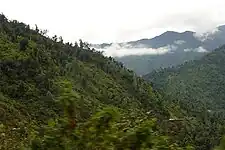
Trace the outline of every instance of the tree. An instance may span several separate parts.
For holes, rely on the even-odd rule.
[[[82,40],[80,39],[79,41],[79,45],[80,49],[83,49],[84,48],[84,44]]]
[[[28,45],[28,40],[29,39],[25,38],[21,40],[20,43],[20,50],[26,50],[26,49]]]
[[[0,14],[0,23],[3,23],[8,22],[8,19],[6,18],[4,14]]]
[[[63,39],[61,35],[59,38],[59,42],[62,43],[63,43]]]
[[[53,41],[56,42],[57,42],[58,38],[57,39],[57,35],[54,35],[52,38]]]
[[[36,23],[35,25],[35,29],[36,33],[39,33],[39,29]]]

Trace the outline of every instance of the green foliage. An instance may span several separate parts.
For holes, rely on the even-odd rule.
[[[119,113],[117,109],[113,108],[107,108],[99,112],[88,120],[87,122],[79,124],[79,126],[75,128],[69,128],[67,125],[71,123],[66,121],[65,122],[66,118],[64,119],[64,123],[55,122],[51,122],[44,130],[44,135],[43,133],[40,139],[40,133],[36,137],[31,143],[31,149],[68,149],[66,150],[75,149],[85,149],[89,150],[96,149],[102,150],[109,149],[116,149],[120,150],[129,149],[165,149],[169,150],[180,149],[191,149],[191,147],[184,148],[180,148],[175,144],[171,144],[168,137],[160,135],[156,129],[155,119],[143,121],[136,125],[131,127],[124,128],[122,124],[126,119]]]
[[[194,120],[190,121],[192,125],[191,130],[193,131],[186,131],[191,134],[186,134],[188,139],[193,139],[193,145],[197,145],[197,149],[212,149],[216,145],[223,134],[225,134],[223,127],[225,123],[224,121],[225,107],[224,103],[225,95],[225,90],[223,85],[225,84],[225,71],[224,67],[225,59],[225,47],[223,46],[213,52],[206,55],[206,56],[199,60],[188,62],[184,64],[177,67],[173,67],[156,71],[145,76],[144,78],[152,82],[153,87],[164,91],[168,97],[171,97],[176,104],[179,105],[186,115],[190,117],[197,117],[196,124]]]
[[[200,60],[192,61],[176,67],[169,68],[156,71],[145,76],[146,79],[152,81],[154,87],[163,89],[168,94],[174,96],[179,99],[181,103],[185,103],[185,107],[188,106],[189,110],[196,111],[200,111],[205,108],[206,109],[215,110],[224,109],[224,100],[225,96],[223,91],[224,87],[223,87],[225,76],[224,77],[225,71],[223,64],[225,63],[224,59],[225,55],[225,48],[224,46],[217,49],[213,52],[207,55]],[[195,103],[202,104],[200,106]],[[193,101],[194,103],[189,103]]]
[[[28,45],[28,39],[22,39],[20,42],[20,50],[26,50],[26,49]]]
[[[221,141],[219,146],[214,149],[216,150],[225,150],[225,137],[223,137]]]
[[[0,124],[3,124],[6,129],[3,134],[7,137],[1,137],[1,149],[17,149],[22,146],[26,147],[35,134],[36,129],[47,124],[49,119],[53,119],[55,123],[50,123],[52,127],[47,128],[46,132],[37,138],[33,145],[44,147],[47,145],[50,147],[56,145],[60,149],[72,146],[75,137],[69,129],[63,136],[64,128],[74,128],[80,124],[85,124],[91,122],[98,124],[105,123],[97,118],[93,118],[92,115],[106,107],[114,107],[126,114],[127,123],[134,126],[140,118],[149,118],[157,117],[158,120],[168,119],[170,114],[167,109],[162,106],[163,98],[155,91],[142,79],[138,77],[131,71],[127,69],[120,63],[111,58],[103,56],[102,53],[89,48],[89,44],[80,40],[78,44],[64,43],[62,37],[55,36],[51,39],[46,36],[47,30],[41,30],[36,26],[35,30],[30,29],[29,25],[14,20],[10,22],[4,15],[0,15],[0,114]],[[106,130],[102,131],[101,135],[105,138],[113,138],[116,119],[109,123],[110,133]],[[26,130],[21,133],[13,128]],[[58,140],[64,141],[61,143],[50,143]],[[108,139],[107,143],[113,144],[111,140]],[[81,131],[86,128],[80,130],[76,129],[76,132]],[[87,129],[92,135],[92,130]],[[92,136],[84,135],[88,138]],[[82,134],[78,136],[85,137]],[[107,144],[99,143],[106,146]],[[42,139],[46,140],[42,143]],[[147,114],[145,112],[152,112]]]
[[[191,149],[191,147],[184,148],[189,143],[200,149],[209,149],[208,145],[213,146],[217,138],[210,140],[214,142],[207,145],[209,139],[214,132],[210,131],[205,134],[205,128],[197,128],[193,134],[193,124],[196,128],[198,123],[203,125],[203,122],[198,120],[192,122],[185,114],[180,107],[176,100],[172,99],[167,96],[156,91],[146,82],[141,78],[136,76],[133,71],[126,69],[123,65],[112,58],[103,56],[101,52],[90,49],[89,44],[80,40],[78,44],[64,43],[62,37],[55,36],[51,39],[46,36],[47,30],[42,30],[37,27],[33,31],[29,26],[14,20],[10,22],[4,15],[0,15],[0,117],[0,149],[17,149],[21,148],[34,149],[69,149],[150,149],[155,150],[160,149]],[[216,132],[219,132],[220,126],[212,122],[207,127],[213,126]],[[196,131],[202,133],[200,138],[194,138],[200,135],[195,135]],[[212,115],[211,120],[215,119]],[[174,118],[171,122],[170,118]],[[202,144],[202,147],[197,147]]]

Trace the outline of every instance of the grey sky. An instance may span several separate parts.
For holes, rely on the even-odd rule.
[[[224,23],[225,24],[225,0],[78,0],[16,0],[0,0],[0,12],[2,12],[11,19],[16,19],[32,25],[37,24],[40,28],[49,30],[51,35],[55,34],[63,36],[63,38],[70,41],[74,41],[80,38],[91,43],[114,42],[120,42],[140,39],[141,38],[150,38],[159,34],[167,30],[181,31],[188,30],[193,30],[199,32],[204,32]]]

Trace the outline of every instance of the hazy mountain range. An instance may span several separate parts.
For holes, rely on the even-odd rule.
[[[168,67],[172,65],[177,65],[190,60],[197,59],[205,55],[205,54],[222,45],[225,44],[225,25],[214,28],[214,30],[205,33],[199,34],[195,32],[190,31],[186,31],[181,33],[172,31],[168,31],[162,34],[151,39],[141,39],[136,41],[132,41],[123,43],[107,43],[91,45],[95,48],[99,50],[104,51],[105,55],[109,55],[115,57],[119,61],[123,62],[125,66],[129,68],[134,70],[137,74],[142,75],[150,72],[154,69]]]

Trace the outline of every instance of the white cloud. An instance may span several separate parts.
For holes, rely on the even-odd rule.
[[[218,28],[214,28],[212,29],[211,29],[205,32],[201,32],[203,33],[199,32],[195,33],[194,36],[199,40],[203,42],[206,40],[212,39],[211,40],[213,39],[215,34],[221,31],[218,30]]]
[[[181,45],[187,42],[182,40],[178,40],[173,42],[175,43],[173,44]]]
[[[201,52],[202,53],[209,52],[207,50],[202,47],[199,47],[194,50],[197,52]]]
[[[51,35],[55,34],[63,36],[65,40],[73,41],[81,38],[92,43],[115,42],[121,42],[140,39],[141,38],[150,38],[160,34],[168,30],[172,30],[180,32],[187,30],[191,30],[199,32],[203,32],[220,24],[225,24],[225,0],[190,0],[186,1],[180,0],[62,0],[53,0],[55,1],[47,0],[1,0],[0,11],[4,13],[9,17],[33,25],[38,24],[40,28],[48,29]]]
[[[207,50],[200,46],[200,47],[193,49],[184,49],[185,52],[191,52],[189,51],[195,52],[204,53],[209,52]]]
[[[134,48],[130,45],[126,44],[128,45],[121,46],[118,44],[112,44],[112,45],[104,49],[98,49],[99,51],[103,51],[103,54],[107,56],[120,57],[132,55],[161,55],[166,53],[171,52],[177,49],[177,47],[173,45],[169,45],[164,47],[158,48],[157,49],[149,48],[144,47],[144,45],[140,45]]]

